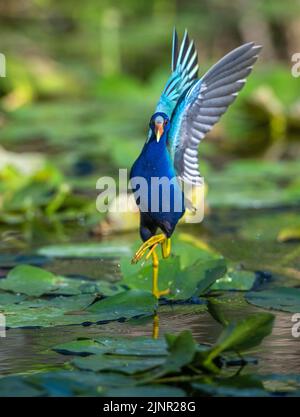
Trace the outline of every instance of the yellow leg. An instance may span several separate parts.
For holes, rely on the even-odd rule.
[[[156,313],[153,318],[153,323],[152,338],[154,339],[158,339],[159,335],[159,317]]]
[[[158,298],[163,295],[167,295],[168,294],[170,290],[168,289],[161,291],[159,291],[158,284],[158,275],[159,261],[158,256],[155,250],[155,248],[152,252],[152,265],[153,269],[152,286],[152,292],[155,297]]]
[[[159,234],[154,236],[153,236],[143,243],[137,251],[132,259],[131,263],[136,263],[141,260],[148,250],[149,250],[145,258],[147,260],[152,256],[153,275],[152,278],[152,292],[155,297],[158,298],[163,295],[169,294],[169,289],[161,291],[159,291],[158,286],[158,276],[159,260],[156,251],[158,244],[161,244],[162,254],[163,258],[167,258],[170,254],[171,250],[171,240],[163,234]]]
[[[162,250],[162,254],[163,258],[168,258],[170,256],[171,250],[171,240],[170,238],[166,238],[162,243],[161,246]]]

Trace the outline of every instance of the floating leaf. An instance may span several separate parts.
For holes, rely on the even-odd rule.
[[[119,373],[112,373],[96,374],[91,372],[58,370],[59,371],[41,372],[26,376],[18,376],[14,377],[16,382],[20,384],[21,391],[14,391],[15,395],[19,395],[18,392],[23,393],[23,396],[41,395],[46,396],[65,396],[101,396],[105,394],[108,389],[116,387],[120,388],[133,386],[137,382],[129,377]],[[5,377],[0,379],[0,396],[4,391],[6,382],[9,382],[11,377]],[[31,390],[34,388],[36,393]]]
[[[251,289],[255,283],[256,279],[255,273],[248,271],[228,271],[225,277],[221,277],[221,278],[216,280],[216,282],[212,285],[211,290],[221,290],[223,291],[230,290],[247,291]]]
[[[161,339],[156,340],[148,337],[126,337],[106,337],[91,339],[78,340],[61,344],[54,347],[53,349],[58,352],[66,354],[77,354],[85,356],[85,355],[92,354],[107,353],[119,355],[153,356],[162,356],[167,354],[167,346],[165,340]]]
[[[142,361],[140,357],[112,355],[102,354],[97,354],[82,358],[76,358],[71,362],[74,366],[80,369],[94,371],[94,372],[105,371],[118,371],[129,375],[137,373],[144,372],[161,364],[165,361],[164,357],[143,357]]]
[[[239,375],[229,378],[218,378],[214,379],[205,377],[199,380],[199,382],[192,383],[192,387],[196,390],[197,394],[214,396],[229,397],[263,397],[268,395],[261,380],[253,375]]]
[[[23,295],[19,294],[3,293],[0,293],[0,308],[5,305],[17,304],[25,300],[26,297]]]
[[[156,298],[150,293],[145,291],[135,290],[130,290],[105,299],[99,301],[95,303],[86,310],[91,313],[96,314],[104,318],[102,320],[114,320],[116,319],[133,317],[146,314],[153,314],[157,304]]]
[[[153,397],[157,398],[162,397],[185,397],[186,395],[185,391],[181,389],[176,387],[159,384],[160,385],[150,385],[130,387],[119,388],[109,389],[104,396],[111,397]]]
[[[0,397],[33,397],[45,395],[45,391],[40,387],[36,387],[33,385],[27,383],[22,377],[16,376],[8,376],[0,378]]]
[[[166,297],[176,300],[185,300],[195,296],[200,296],[206,293],[213,283],[224,275],[226,271],[226,264],[224,259],[214,259],[204,260],[200,259],[190,266],[182,270],[180,268],[180,261],[179,257],[174,257],[160,262],[159,277],[159,285],[161,289],[170,288],[170,294]],[[148,265],[131,275],[125,275],[121,282],[131,288],[145,288],[150,290],[152,285],[152,266]],[[128,265],[123,266],[125,262],[129,264],[129,259],[122,259],[121,264],[123,270],[128,271]]]
[[[300,288],[280,288],[282,287],[268,290],[246,293],[246,300],[250,303],[263,308],[284,311],[294,313],[300,312]]]
[[[17,266],[10,271],[5,279],[0,280],[0,288],[6,290],[18,293],[22,293],[31,296],[40,296],[52,290],[57,288],[56,283],[56,277],[50,272],[37,267],[32,266],[28,265],[21,265]]]
[[[40,299],[36,300],[24,301],[18,304],[8,305],[1,307],[1,312],[6,315],[6,324],[8,328],[25,327],[48,327],[61,325],[80,324],[85,324],[111,321],[153,314],[156,304],[156,299],[149,293],[135,290],[131,290],[99,301],[91,305],[95,298],[94,294],[85,294],[69,297],[55,297],[49,300],[44,300]]]
[[[95,294],[96,293],[108,296],[122,292],[124,289],[118,285],[103,281],[92,282],[88,281],[57,276],[50,272],[40,268],[27,265],[18,265],[10,271],[5,279],[0,280],[0,288],[17,293],[22,293],[31,296],[40,296],[46,294],[77,295],[87,293]]]
[[[11,304],[2,306],[1,311],[6,317],[6,326],[9,328],[24,327],[48,327],[66,324],[80,324],[86,321],[87,314],[83,309],[87,307],[94,300],[95,296],[89,294],[70,297],[55,297],[50,300],[36,299],[38,300],[26,300],[17,304]],[[98,321],[97,320],[94,316],[94,321]]]
[[[177,299],[187,299],[193,296],[200,296],[206,294],[214,282],[225,275],[227,267],[224,259],[214,259],[216,260],[204,261],[200,260],[196,262],[191,266],[178,273],[174,281],[173,286],[175,294],[172,298]]]
[[[111,244],[111,243],[106,242],[104,243],[64,244],[58,245],[54,245],[43,247],[38,250],[38,254],[49,257],[55,257],[59,258],[64,257],[68,258],[70,257],[74,258],[78,257],[87,258],[113,257],[117,257],[126,255],[130,255],[130,246],[121,245],[116,243]]]
[[[151,291],[152,289],[152,269],[151,260],[146,266],[142,267],[139,265],[131,265],[131,257],[123,257],[120,262],[123,279],[121,283],[131,288],[136,289],[141,289]],[[160,262],[159,271],[159,287],[163,289],[171,287],[174,280],[180,269],[180,260],[178,256],[174,257],[171,257]]]

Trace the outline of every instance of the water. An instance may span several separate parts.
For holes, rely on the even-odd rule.
[[[91,337],[123,335],[134,336],[147,336],[152,337],[153,325],[152,319],[146,319],[133,323],[123,323],[114,322],[102,325],[94,325],[87,327],[77,326],[64,326],[36,329],[11,329],[7,331],[7,337],[0,339],[0,373],[5,374],[50,368],[63,364],[70,359],[70,356],[61,355],[51,350],[54,345],[72,340],[78,337]],[[300,340],[292,337],[291,332],[291,314],[276,312],[276,318],[272,335],[266,338],[260,346],[250,353],[259,360],[257,365],[249,365],[247,370],[262,374],[274,373],[287,374],[300,372]],[[183,330],[190,329],[199,343],[213,343],[221,332],[221,326],[206,312],[196,314],[191,312],[183,313],[177,313],[168,306],[167,310],[159,315],[159,334],[161,338],[166,333],[177,333]],[[237,318],[242,318],[251,312],[258,311],[255,307],[248,306],[239,310]]]
[[[153,327],[152,317],[147,319],[133,320],[124,323],[114,322],[101,325],[92,325],[88,327],[77,326],[65,326],[49,328],[27,329],[11,329],[7,331],[7,338],[0,338],[0,374],[5,375],[12,373],[25,373],[43,369],[52,369],[69,361],[72,357],[59,354],[51,350],[54,345],[72,340],[79,337],[92,337],[122,335],[134,336],[141,335],[152,337]],[[278,248],[277,242],[265,242],[262,238],[255,240],[247,240],[237,237],[233,220],[229,217],[220,225],[220,220],[213,219],[207,222],[205,229],[202,225],[201,234],[210,243],[214,243],[228,258],[246,265],[254,265],[257,261],[257,270],[261,270],[263,265],[276,264],[279,252],[281,257],[293,250],[293,245]],[[247,366],[244,372],[254,372],[260,374],[277,373],[281,374],[300,373],[300,339],[292,337],[291,330],[292,326],[291,313],[275,312],[276,318],[272,335],[266,338],[260,346],[250,352],[251,356],[255,356],[258,360],[258,364]],[[178,310],[169,305],[162,306],[159,315],[159,337],[163,337],[164,333],[177,333],[183,330],[190,329],[199,343],[214,343],[221,331],[221,326],[206,312],[195,312],[192,306],[182,307]],[[56,273],[70,275],[84,275],[96,280],[101,272],[101,278],[113,280],[119,279],[119,272],[117,260],[102,259],[61,259],[47,264],[46,268]],[[262,310],[245,303],[238,309],[227,308],[228,316],[239,319],[252,312],[257,312]],[[72,235],[72,241],[78,241],[77,235],[83,236],[76,230]],[[128,241],[132,236],[122,235],[121,240]],[[292,280],[286,281],[282,275],[276,278],[290,284]],[[35,240],[35,246],[48,242],[48,240],[41,242]],[[17,250],[9,248],[6,252],[13,253]],[[216,238],[216,230],[220,232]]]

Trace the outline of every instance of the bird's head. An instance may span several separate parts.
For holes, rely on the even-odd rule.
[[[166,114],[161,112],[157,112],[151,117],[149,125],[152,132],[152,136],[154,135],[155,138],[158,143],[165,132],[166,134],[170,128],[170,123],[169,118]]]

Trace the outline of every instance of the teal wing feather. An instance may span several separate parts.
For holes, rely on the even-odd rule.
[[[156,108],[156,112],[162,112],[168,115],[171,120],[173,112],[183,94],[185,94],[193,84],[197,78],[198,68],[198,57],[195,49],[194,40],[190,41],[187,31],[185,31],[180,48],[178,48],[178,37],[175,28],[173,32],[172,53],[172,63],[171,68],[172,72],[166,84]]]
[[[172,157],[177,175],[185,182],[194,184],[201,183],[202,179],[199,172],[198,157],[198,146],[201,141],[217,122],[234,100],[246,82],[246,78],[252,70],[253,65],[257,59],[261,47],[252,42],[243,45],[227,54],[218,62],[200,79],[194,83],[175,109],[171,122],[171,127],[169,132],[168,141],[169,150]]]

